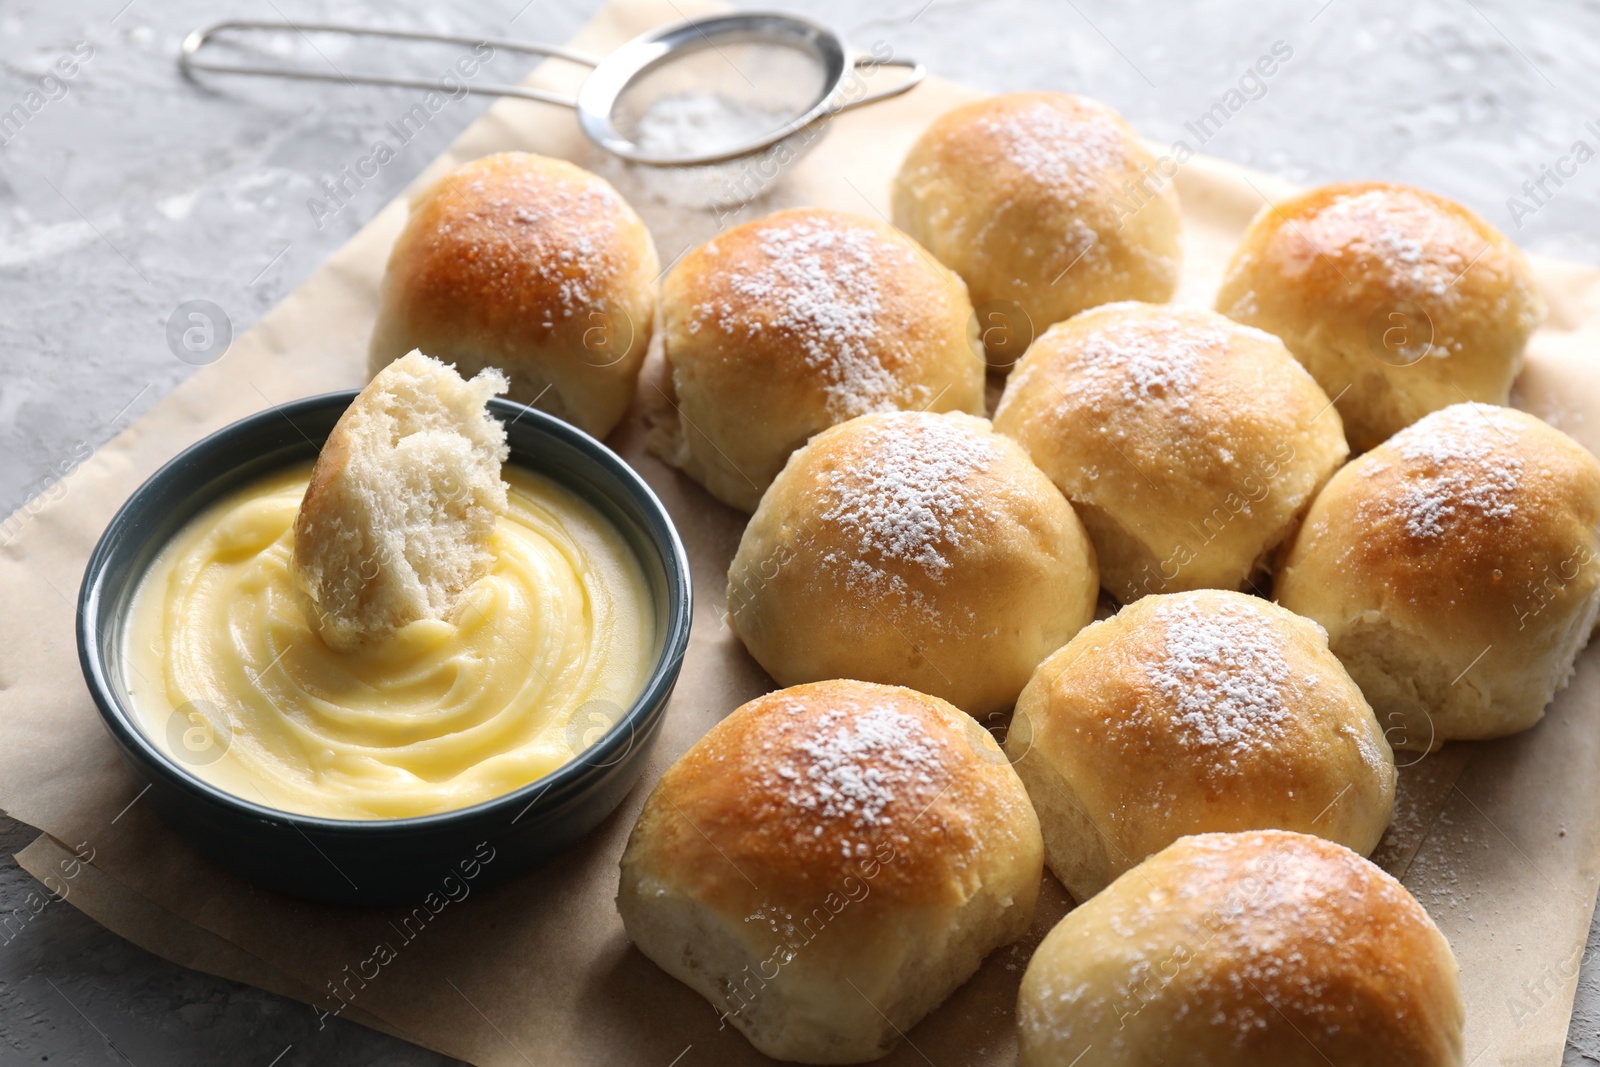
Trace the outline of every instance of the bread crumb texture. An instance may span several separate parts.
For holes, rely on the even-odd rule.
[[[449,619],[469,586],[487,572],[491,559],[488,543],[497,516],[506,509],[506,487],[499,474],[508,452],[504,427],[485,408],[490,397],[507,389],[505,376],[485,369],[468,382],[440,361],[412,352],[381,370],[340,419],[320,453],[295,524],[293,582],[303,610],[331,648],[348,649],[382,637],[418,619]]]

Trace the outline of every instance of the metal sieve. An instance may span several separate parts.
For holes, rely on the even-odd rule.
[[[573,108],[587,137],[606,152],[631,163],[660,168],[709,168],[720,164],[749,163],[780,154],[790,161],[811,148],[833,115],[902,94],[921,82],[926,72],[922,64],[894,55],[881,41],[868,53],[854,53],[838,33],[810,20],[788,14],[751,12],[690,19],[648,31],[603,58],[543,43],[330,24],[227,21],[191,32],[180,45],[180,68],[191,77],[197,72],[255,75],[522,98]],[[476,46],[551,57],[593,68],[576,96],[511,84],[416,78],[383,74],[328,72],[202,59],[199,53],[219,35],[242,33],[309,34],[314,33]],[[893,86],[869,91],[865,77],[882,66],[905,68],[910,74]]]

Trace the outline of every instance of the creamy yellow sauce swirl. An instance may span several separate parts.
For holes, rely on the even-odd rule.
[[[289,587],[293,522],[311,472],[309,464],[246,487],[195,518],[160,553],[135,592],[127,632],[128,687],[141,724],[183,767],[230,793],[277,809],[318,816],[363,819],[415,816],[461,808],[510,792],[570,761],[600,738],[641,693],[657,652],[652,601],[639,563],[613,525],[576,495],[543,477],[507,467],[509,507],[493,535],[494,565],[453,621],[424,620],[406,626],[385,642],[344,654],[329,649],[308,624]]]

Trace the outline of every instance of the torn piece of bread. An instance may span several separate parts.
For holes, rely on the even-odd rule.
[[[468,382],[448,365],[414,351],[382,369],[342,415],[321,451],[295,523],[292,573],[296,594],[309,620],[332,649],[348,650],[422,618],[448,619],[458,607],[465,592],[491,566],[488,538],[507,501],[500,470],[509,453],[504,428],[485,408],[491,396],[507,391],[507,378],[497,370],[485,369]]]

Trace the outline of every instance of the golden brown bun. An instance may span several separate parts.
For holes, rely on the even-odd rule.
[[[1478,404],[1458,404],[1426,417],[1341,470],[1314,503],[1277,579],[1276,597],[1283,606],[1317,621],[1328,631],[1330,645],[1368,698],[1395,748],[1426,751],[1449,739],[1492,738],[1528,728],[1539,720],[1556,691],[1564,686],[1600,612],[1600,562],[1596,537],[1600,522],[1600,461],[1564,434],[1523,411]]]
[[[296,517],[291,577],[295,595],[307,619],[329,647],[344,651],[384,637],[413,620],[453,618],[470,586],[487,572],[493,560],[488,543],[497,518],[508,506],[501,471],[508,454],[505,427],[485,409],[489,398],[506,390],[505,377],[490,368],[467,381],[438,361],[413,351],[385,367],[344,411],[321,450]]]
[[[1097,308],[1055,326],[1037,340],[1007,384],[993,421],[997,431],[1013,436],[1073,503],[1096,545],[1103,587],[1120,601],[1197,588],[1240,589],[1265,569],[1269,553],[1290,537],[1304,509],[1348,454],[1339,419],[1324,393],[1275,338],[1206,310],[1125,302]]]
[[[1524,345],[1545,314],[1527,260],[1505,236],[1462,205],[1422,190],[1392,183],[1362,182],[1322,186],[1258,213],[1233,257],[1215,303],[1220,312],[1280,336],[1338,405],[1352,449],[1364,452],[1429,412],[1465,400],[1504,404],[1522,361]]]
[[[1186,837],[1119,878],[1107,890],[1068,914],[1042,942],[1026,970],[1019,995],[1020,1067],[1457,1067],[1463,1064],[1464,1009],[1451,947],[1415,899],[1387,873],[1339,845],[1298,833],[1272,831]]]
[[[1041,665],[1019,699],[1005,747],[1033,800],[1041,822],[1049,866],[1077,900],[1087,900],[1128,869],[1186,834],[1282,828],[1316,834],[1367,854],[1376,846],[1391,818],[1396,780],[1392,754],[1372,711],[1326,643],[1326,636],[1317,625],[1259,598],[1228,591],[1206,590],[1145,598],[1085,630]]]
[[[1121,300],[1166,301],[1176,291],[1181,265],[1179,205],[1172,181],[1151,172],[1156,161],[1117,112],[1094,100],[1063,93],[1029,92],[997,96],[955,108],[932,123],[912,147],[892,184],[893,221],[964,278],[975,306],[987,312],[1015,301],[1031,323],[1031,335],[1095,305]],[[995,365],[1009,366],[1020,354],[1011,343],[990,350]]]
[[[541,408],[600,438],[608,434],[630,404],[653,329],[658,258],[648,230],[627,203],[602,179],[564,161],[516,152],[486,156],[451,171],[412,201],[409,220],[395,244],[382,285],[380,309],[369,347],[370,374],[413,348],[459,366],[464,374],[495,366],[509,377],[511,399]]]
[[[744,705],[708,733],[666,772],[644,806],[624,853],[617,902],[628,934],[646,956],[697,991],[768,1056],[809,1063],[858,1063],[882,1057],[921,1018],[971,975],[988,952],[1021,936],[1030,923],[1043,871],[1038,823],[1020,782],[987,732],[946,702],[907,689],[846,681],[827,681],[772,693]]]
[[[732,228],[686,255],[665,280],[662,298],[664,349],[677,417],[664,441],[654,442],[662,454],[727,504],[750,513],[791,453],[819,431],[863,413],[901,409],[984,413],[984,368],[975,319],[962,282],[899,231],[876,221],[830,210],[807,208],[781,212]]]
[[[780,686],[841,676],[909,686],[941,697],[978,716],[1010,707],[1037,664],[1093,618],[1097,579],[1092,546],[1071,507],[1014,443],[991,432],[987,421],[964,415],[903,412],[864,416],[825,431],[792,456],[747,527],[729,571],[729,625]]]

